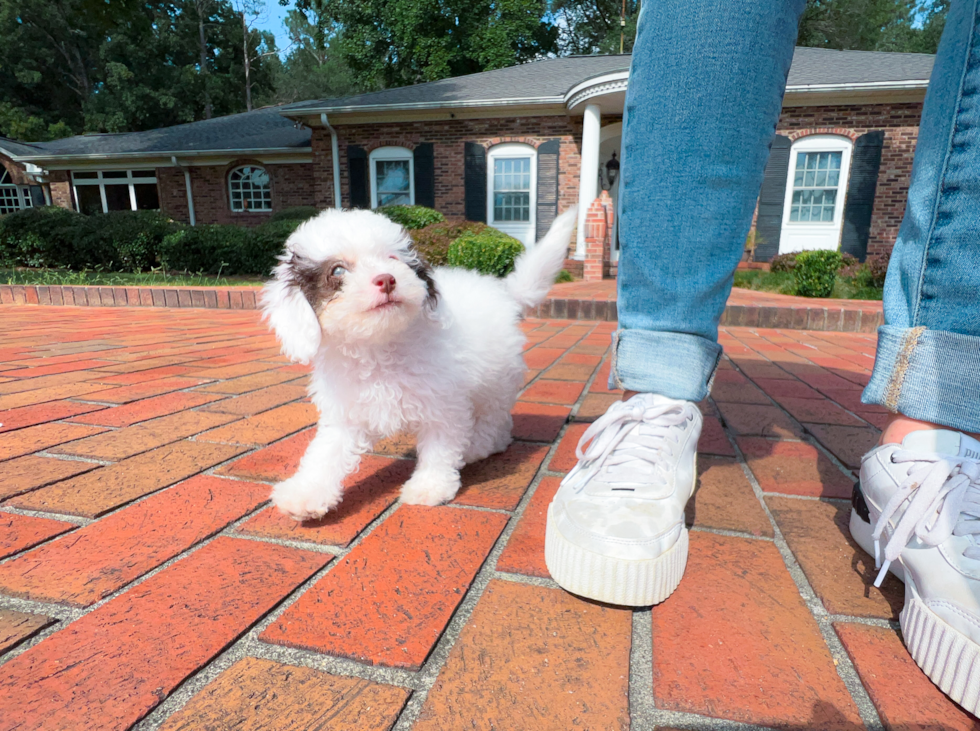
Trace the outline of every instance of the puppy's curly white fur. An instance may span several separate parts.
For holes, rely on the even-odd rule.
[[[298,520],[320,517],[341,502],[344,477],[356,470],[361,456],[378,440],[406,430],[417,433],[418,466],[400,493],[406,503],[436,505],[453,498],[460,487],[460,467],[506,449],[511,440],[511,410],[524,381],[523,334],[518,325],[525,308],[542,302],[562,265],[575,221],[574,209],[558,217],[546,237],[519,256],[513,273],[503,280],[462,269],[430,268],[417,254],[405,229],[381,215],[366,211],[327,210],[301,225],[289,238],[273,278],[262,290],[261,307],[289,359],[312,364],[310,395],[320,412],[317,434],[304,455],[295,475],[275,486],[271,498],[280,510]]]

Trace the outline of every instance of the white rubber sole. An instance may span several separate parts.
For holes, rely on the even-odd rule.
[[[546,531],[545,552],[546,564],[553,578],[562,588],[576,595],[611,604],[637,607],[657,604],[668,598],[678,586],[686,568],[689,542],[687,527],[682,525],[680,537],[669,550],[655,559],[632,561],[607,557],[583,549],[564,538],[557,529]],[[549,505],[548,522],[552,522],[551,509]]]
[[[980,715],[980,647],[946,622],[925,605],[916,593],[914,586],[907,583],[905,605],[900,615],[900,622],[905,643],[915,662],[932,681],[955,702],[974,715]]]
[[[873,526],[862,519],[853,508],[852,508],[849,524],[849,529],[852,537],[858,544],[861,548],[873,558],[874,554]],[[901,581],[905,582],[904,570],[900,561],[897,560],[892,562],[889,567],[889,573],[893,574]],[[885,540],[882,540],[882,548],[883,548]]]

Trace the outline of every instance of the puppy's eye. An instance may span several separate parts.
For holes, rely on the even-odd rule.
[[[339,278],[344,276],[347,270],[344,266],[337,265],[330,271],[330,276]]]

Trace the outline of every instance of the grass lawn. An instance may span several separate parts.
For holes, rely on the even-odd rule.
[[[734,286],[757,291],[771,292],[788,295],[796,295],[795,279],[792,272],[768,272],[761,270],[742,270],[735,273]],[[881,300],[883,289],[874,287],[862,287],[856,284],[853,278],[838,277],[831,297],[838,299],[873,300]]]
[[[180,286],[189,287],[240,286],[259,286],[265,281],[258,277],[221,277],[185,274],[169,274],[157,271],[142,273],[124,273],[89,271],[78,272],[65,270],[37,269],[19,268],[15,269],[0,269],[0,283],[11,285],[64,285],[83,286],[87,285],[110,286]]]

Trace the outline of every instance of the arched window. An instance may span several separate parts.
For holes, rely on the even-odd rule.
[[[262,167],[251,165],[247,165],[233,169],[229,175],[229,185],[231,210],[237,212],[272,211],[272,202],[270,178],[266,170]]]
[[[44,196],[40,186],[22,186],[15,184],[13,179],[8,170],[0,165],[0,215],[35,206],[34,199],[40,196],[38,205],[44,205]]]
[[[388,205],[414,205],[414,154],[408,148],[391,146],[378,148],[372,151],[369,156],[371,195],[371,207],[375,208]]]
[[[488,177],[487,216],[488,224],[518,239],[527,246],[533,245],[535,238],[537,158],[536,150],[529,145],[517,143],[508,143],[493,146],[488,153],[487,173]]]

